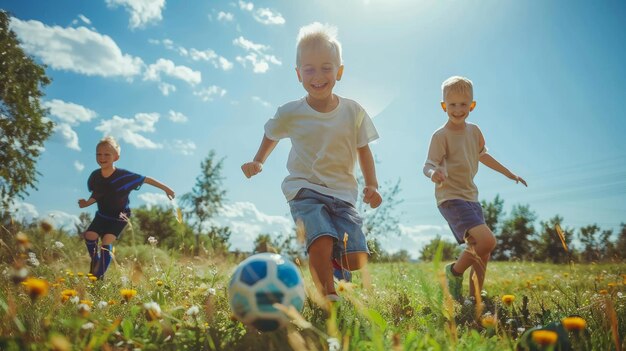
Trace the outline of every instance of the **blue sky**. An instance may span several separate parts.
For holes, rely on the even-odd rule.
[[[16,216],[40,218],[67,225],[80,213],[75,201],[88,196],[85,180],[95,167],[95,144],[105,133],[117,137],[123,152],[117,165],[168,183],[180,196],[191,190],[201,162],[212,148],[224,161],[224,184],[229,200],[220,221],[232,227],[234,248],[248,249],[259,232],[289,232],[292,226],[289,210],[280,190],[290,143],[283,140],[265,164],[264,172],[248,181],[238,167],[253,157],[263,134],[263,125],[279,105],[306,94],[295,76],[295,39],[299,28],[314,21],[336,25],[343,45],[345,72],[334,92],[359,101],[372,117],[381,137],[371,147],[379,163],[377,169],[380,184],[401,179],[403,203],[397,208],[404,234],[399,238],[382,238],[383,246],[391,251],[406,248],[416,257],[420,247],[438,233],[452,240],[449,230],[435,207],[433,186],[421,171],[432,132],[446,121],[439,106],[441,81],[452,75],[465,75],[474,81],[477,106],[469,119],[481,127],[492,155],[529,182],[527,189],[482,166],[476,179],[482,200],[503,196],[507,213],[513,204],[528,204],[542,221],[560,213],[567,228],[596,223],[604,229],[616,229],[626,218],[626,130],[622,108],[626,95],[625,1],[512,1],[488,0],[479,2],[396,0],[227,1],[105,0],[79,1],[0,0],[0,7],[13,15],[12,26],[27,52],[46,66],[53,83],[46,88],[44,100],[58,126],[39,162],[39,188],[14,206]],[[132,207],[164,203],[164,196],[147,185],[131,197]]]

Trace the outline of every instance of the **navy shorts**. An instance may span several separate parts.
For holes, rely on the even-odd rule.
[[[461,244],[465,243],[465,239],[470,229],[486,223],[480,203],[458,199],[446,200],[437,207],[448,223],[458,243]]]
[[[86,231],[90,231],[95,232],[102,238],[105,234],[113,234],[118,240],[123,230],[127,226],[127,221],[120,218],[118,219],[104,215],[103,215],[98,212],[97,211],[95,217]]]
[[[310,189],[302,188],[293,199],[289,201],[289,204],[292,216],[295,222],[302,221],[306,236],[306,245],[307,251],[312,243],[318,238],[322,236],[331,236],[335,241],[335,246],[333,255],[336,259],[348,253],[364,252],[369,253],[365,236],[362,230],[362,220],[354,206],[347,202],[331,196],[324,195]],[[344,248],[344,233],[349,234]]]

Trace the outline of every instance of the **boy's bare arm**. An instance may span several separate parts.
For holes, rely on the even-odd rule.
[[[479,160],[486,166],[492,169],[517,182],[521,182],[523,185],[527,186],[526,181],[522,178],[513,173],[489,154],[485,153],[485,154],[481,155]]]
[[[84,208],[89,206],[96,202],[96,200],[95,199],[90,197],[88,200],[83,199],[79,199],[78,202],[78,204],[80,208]]]
[[[371,206],[371,208],[377,208],[382,202],[382,198],[378,191],[378,184],[375,169],[375,163],[369,145],[367,145],[357,149],[360,166],[365,181],[364,196],[363,201]]]
[[[264,135],[260,146],[253,160],[242,165],[241,168],[245,176],[249,178],[261,172],[263,164],[267,158],[271,153],[278,143],[278,141],[267,138],[268,137]]]
[[[154,179],[149,177],[145,177],[144,183],[151,185],[160,189],[164,191],[168,197],[170,199],[174,199],[175,195],[174,191],[164,184]]]

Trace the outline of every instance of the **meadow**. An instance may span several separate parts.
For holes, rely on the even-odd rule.
[[[3,226],[0,244],[0,350],[516,350],[621,350],[626,348],[626,264],[617,262],[590,264],[571,263],[563,265],[527,262],[493,262],[489,264],[485,290],[475,301],[454,302],[445,291],[442,262],[370,264],[362,272],[355,274],[353,283],[339,282],[338,289],[343,301],[331,306],[317,303],[305,262],[298,262],[306,281],[308,298],[302,313],[290,312],[292,323],[277,332],[263,333],[247,328],[233,318],[229,308],[227,287],[233,269],[245,256],[203,252],[193,258],[175,250],[163,250],[155,240],[140,244],[121,244],[116,246],[114,262],[103,280],[96,280],[87,274],[89,265],[84,243],[80,239],[49,228],[37,228],[24,232],[13,232]],[[533,328],[555,330],[530,333]]]

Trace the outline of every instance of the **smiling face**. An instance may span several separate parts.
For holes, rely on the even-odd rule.
[[[455,90],[447,91],[444,101],[442,103],[443,110],[447,113],[450,123],[455,126],[463,126],[467,117],[468,117],[470,112],[474,109],[476,102],[472,100],[474,98],[469,93]]]
[[[308,93],[310,99],[317,101],[328,101],[332,99],[332,91],[337,80],[340,80],[343,70],[343,66],[338,61],[337,55],[334,51],[331,46],[324,43],[316,43],[315,45],[311,45],[301,48],[299,65],[296,69],[298,77],[304,88]]]
[[[116,150],[109,143],[103,143],[97,146],[96,155],[96,159],[99,166],[103,169],[110,169],[113,167],[113,163],[119,159],[119,156]]]

